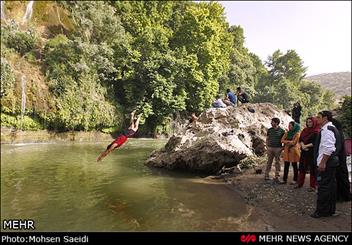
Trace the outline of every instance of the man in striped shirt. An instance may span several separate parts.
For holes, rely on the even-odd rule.
[[[273,160],[275,157],[275,176],[274,180],[277,182],[281,182],[279,181],[280,165],[280,158],[282,150],[282,146],[281,139],[285,132],[281,127],[279,127],[280,122],[280,118],[272,118],[271,123],[272,127],[268,129],[267,134],[266,143],[268,154],[268,159],[265,174],[265,180],[270,180],[269,175],[269,174],[271,170]]]

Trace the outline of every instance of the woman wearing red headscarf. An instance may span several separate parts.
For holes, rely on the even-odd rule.
[[[301,154],[299,166],[299,174],[297,186],[294,188],[299,188],[303,186],[305,179],[306,170],[310,169],[310,187],[309,191],[315,191],[316,187],[316,167],[314,164],[313,159],[314,159],[313,155],[315,140],[319,133],[320,129],[316,119],[313,117],[309,117],[306,121],[306,127],[301,133],[299,141],[301,148]]]

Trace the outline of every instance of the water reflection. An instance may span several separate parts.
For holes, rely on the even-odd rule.
[[[117,150],[104,159],[100,164],[95,161],[98,154],[105,148],[105,144],[57,144],[3,145],[1,149],[1,219],[26,218],[35,219],[37,230],[54,231],[149,231],[210,230],[234,230],[239,229],[239,221],[248,211],[243,201],[229,188],[216,185],[200,183],[198,176],[147,168],[143,163],[152,150],[162,147],[166,140],[135,140],[131,139],[123,148]]]

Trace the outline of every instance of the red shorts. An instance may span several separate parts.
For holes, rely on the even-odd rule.
[[[123,135],[119,135],[115,140],[114,142],[113,140],[113,145],[114,143],[118,145],[116,146],[119,147],[125,143],[127,141],[128,137],[122,134]]]

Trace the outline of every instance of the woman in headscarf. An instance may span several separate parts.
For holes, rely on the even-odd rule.
[[[306,126],[303,130],[300,135],[299,143],[301,148],[301,153],[299,167],[299,174],[297,186],[294,188],[299,188],[304,185],[305,177],[306,173],[309,168],[310,174],[310,187],[309,191],[314,192],[316,189],[316,166],[314,163],[314,147],[315,141],[320,131],[320,127],[317,122],[316,118],[310,117],[306,119]]]
[[[286,184],[287,182],[288,175],[290,163],[292,163],[294,174],[293,180],[290,184],[296,184],[298,179],[298,173],[297,162],[299,161],[300,157],[300,150],[299,139],[300,135],[299,130],[300,132],[300,125],[293,121],[291,121],[288,126],[288,130],[283,136],[281,140],[281,141],[284,145],[284,152],[283,156],[284,162],[284,171],[283,182],[280,183]]]

